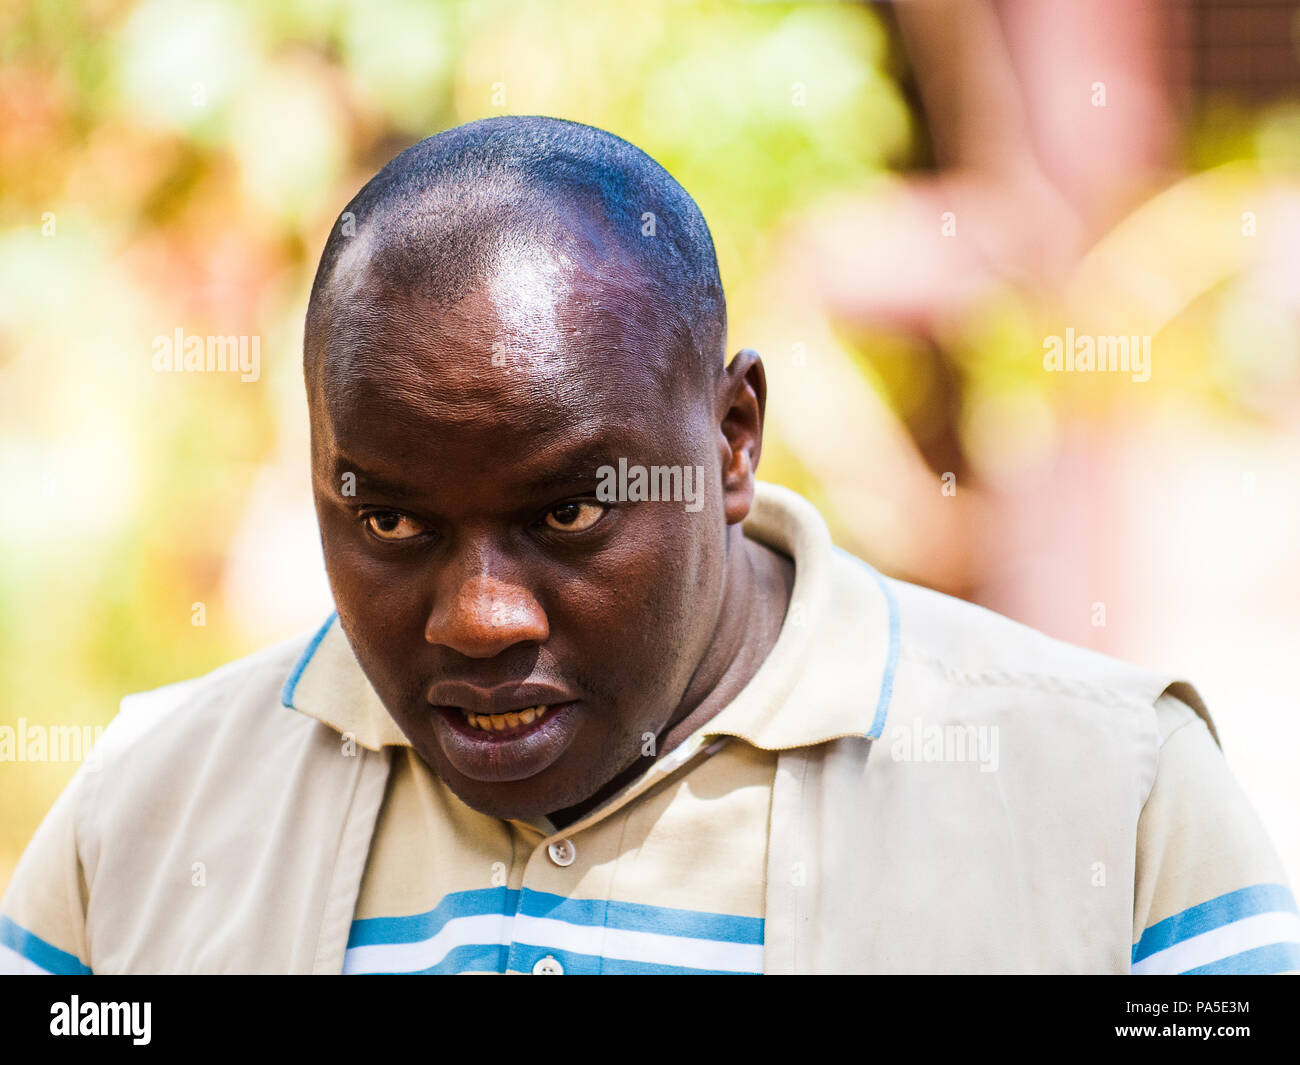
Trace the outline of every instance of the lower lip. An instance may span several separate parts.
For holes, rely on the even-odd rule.
[[[468,778],[483,782],[501,782],[522,780],[538,774],[553,764],[569,746],[577,731],[577,701],[552,705],[539,720],[502,731],[488,731],[472,726],[457,707],[434,706],[434,727],[443,752],[453,768]]]

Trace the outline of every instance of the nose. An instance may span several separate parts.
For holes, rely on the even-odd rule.
[[[427,642],[448,647],[470,658],[492,658],[517,643],[543,643],[549,636],[549,626],[545,612],[531,591],[512,581],[483,571],[485,567],[477,565],[468,573],[462,568],[458,577],[448,574],[450,578],[439,591],[426,623],[424,635]]]

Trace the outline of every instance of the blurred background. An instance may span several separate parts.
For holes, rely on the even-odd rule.
[[[897,3],[547,3],[410,0],[41,0],[0,11],[0,686],[0,726],[104,726],[124,694],[184,679],[318,624],[330,609],[310,495],[300,344],[309,284],[329,227],[354,192],[400,149],[441,129],[490,114],[542,113],[598,125],[629,139],[663,163],[696,198],[713,230],[729,301],[730,349],[757,347],[769,368],[769,424],[761,474],[807,495],[824,513],[838,542],[888,573],[973,600],[1069,641],[1192,678],[1215,715],[1226,756],[1300,887],[1300,716],[1289,667],[1300,648],[1300,21],[1297,2],[1193,0],[907,0]],[[75,762],[0,762],[0,889]],[[155,342],[183,334],[258,337],[260,375],[155,372]],[[1075,335],[1150,337],[1149,376],[1047,370],[1044,344]]]

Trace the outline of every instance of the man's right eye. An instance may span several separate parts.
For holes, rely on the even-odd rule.
[[[362,520],[372,534],[382,540],[393,542],[408,540],[423,534],[426,530],[419,522],[395,511],[370,511],[362,515]]]

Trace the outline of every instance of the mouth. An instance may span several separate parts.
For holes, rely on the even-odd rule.
[[[544,717],[550,707],[546,705],[539,705],[514,712],[508,712],[500,714],[474,714],[462,708],[457,708],[471,727],[490,732],[503,732],[516,730],[523,726],[530,725]]]
[[[501,782],[522,780],[536,775],[549,767],[563,754],[578,732],[579,702],[543,704],[492,714],[475,713],[458,706],[434,705],[434,726],[444,754],[454,769],[471,779],[483,782]]]

